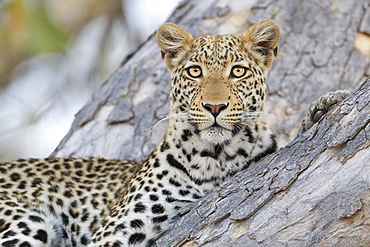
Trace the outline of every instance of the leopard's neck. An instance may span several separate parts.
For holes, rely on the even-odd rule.
[[[205,193],[211,190],[226,178],[247,167],[252,162],[258,160],[258,157],[262,157],[276,150],[276,145],[275,138],[269,128],[261,128],[261,123],[259,122],[260,129],[256,129],[257,122],[253,121],[243,127],[229,140],[223,143],[215,144],[204,141],[199,135],[199,131],[189,124],[175,122],[168,126],[164,139],[158,146],[156,154],[159,163],[166,165],[176,174],[183,179],[187,180],[186,182],[198,187]]]

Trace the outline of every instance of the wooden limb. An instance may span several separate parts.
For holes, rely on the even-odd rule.
[[[370,240],[370,135],[370,78],[362,86],[326,115],[308,131],[296,137],[290,144],[224,183],[221,187],[202,200],[176,224],[176,227],[167,233],[157,242],[158,246],[321,246],[370,246]]]
[[[359,33],[366,38],[370,33],[370,7],[367,0],[346,1],[338,0],[327,1],[317,0],[304,0],[300,1],[282,0],[276,1],[266,0],[257,2],[233,0],[228,1],[218,0],[186,0],[177,8],[169,20],[181,26],[194,35],[230,33],[242,35],[253,23],[263,19],[273,19],[280,25],[282,37],[279,54],[270,71],[268,82],[267,108],[270,115],[269,122],[276,122],[275,132],[278,138],[278,143],[282,146],[294,137],[309,105],[321,95],[340,89],[352,90],[358,86],[364,78],[370,75],[370,58],[362,54],[355,44]],[[69,132],[51,156],[63,157],[72,156],[76,157],[101,156],[105,158],[143,160],[148,156],[162,137],[165,129],[165,123],[152,127],[168,113],[169,74],[162,60],[153,35],[126,59],[122,64],[91,98],[77,115]]]

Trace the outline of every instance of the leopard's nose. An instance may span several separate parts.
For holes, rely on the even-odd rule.
[[[216,118],[220,113],[220,112],[228,107],[229,103],[225,104],[211,104],[205,103],[207,104],[202,103],[202,106],[208,111]]]

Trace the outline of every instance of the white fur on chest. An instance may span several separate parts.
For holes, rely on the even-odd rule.
[[[213,189],[215,185],[220,183],[228,177],[243,169],[260,153],[271,144],[271,129],[267,129],[258,131],[251,131],[247,134],[242,130],[234,136],[226,143],[217,145],[204,141],[200,135],[193,133],[186,141],[182,140],[181,135],[183,131],[180,125],[173,132],[174,136],[167,136],[167,139],[177,141],[171,144],[171,148],[165,152],[159,154],[160,159],[165,161],[168,154],[172,155],[176,161],[182,165],[186,170],[188,174],[183,174],[175,169],[177,176],[182,177],[190,183],[195,183],[200,190],[209,191]],[[172,170],[175,168],[169,168]],[[173,138],[175,136],[178,138]]]

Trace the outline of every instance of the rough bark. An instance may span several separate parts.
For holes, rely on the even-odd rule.
[[[296,137],[291,143],[247,170],[230,179],[192,208],[190,212],[180,219],[173,230],[166,233],[158,242],[158,246],[244,246],[370,246],[370,136],[370,78],[361,87],[327,114],[309,130]]]
[[[202,201],[178,223],[178,227],[169,232],[159,240],[158,246],[258,246],[361,246],[370,245],[369,232],[370,198],[369,155],[369,80],[362,87],[310,129],[273,155],[228,181]],[[366,39],[370,34],[370,6],[367,0],[346,1],[342,0],[320,1],[265,0],[256,2],[233,0],[227,1],[217,0],[184,0],[169,19],[195,35],[228,33],[241,34],[252,24],[261,19],[274,19],[282,28],[282,38],[279,57],[275,61],[268,79],[268,112],[281,146],[293,138],[310,103],[323,94],[339,89],[354,90],[370,75],[370,58],[365,55],[356,41],[359,34]],[[77,115],[69,132],[54,152],[52,156],[102,156],[106,158],[144,160],[163,136],[165,126],[164,122],[152,128],[168,111],[169,74],[160,58],[160,53],[152,36],[132,53],[92,97]]]
[[[370,9],[368,0],[347,1],[343,0],[322,1],[301,0],[257,1],[259,2],[232,0],[228,1],[218,0],[189,0],[183,2],[168,20],[182,26],[194,35],[227,33],[242,34],[253,23],[262,19],[274,19],[282,28],[282,37],[279,56],[275,61],[268,79],[268,97],[267,108],[270,122],[274,123],[279,142],[281,146],[293,138],[310,103],[323,94],[339,89],[354,90],[364,78],[370,75],[370,58],[363,55],[355,46],[357,34],[370,35]],[[88,156],[102,156],[108,158],[142,160],[151,152],[164,133],[165,123],[152,128],[159,119],[166,115],[168,110],[169,74],[160,58],[160,52],[152,35],[145,43],[132,53],[92,97],[77,115],[69,132],[52,155],[81,157]]]

